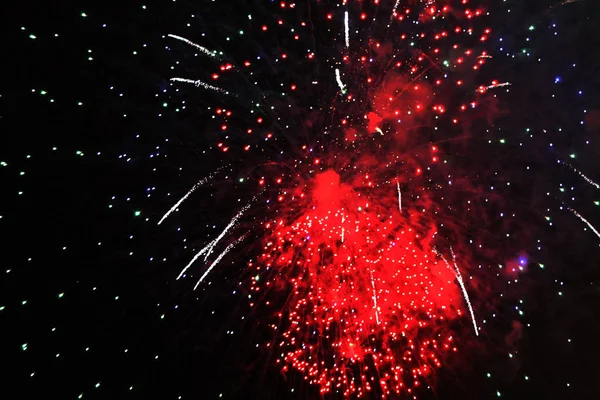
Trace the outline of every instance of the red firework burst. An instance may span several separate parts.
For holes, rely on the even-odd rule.
[[[356,393],[359,397],[370,391],[376,381],[384,395],[406,391],[410,392],[441,363],[444,351],[457,351],[452,342],[452,332],[448,328],[450,321],[462,316],[465,302],[457,281],[461,279],[457,272],[433,247],[437,229],[433,221],[426,227],[420,222],[422,212],[411,207],[403,213],[398,205],[390,207],[390,197],[373,198],[340,181],[339,175],[331,169],[317,175],[311,184],[310,200],[302,205],[300,213],[292,221],[274,220],[265,224],[269,239],[264,246],[264,252],[256,266],[256,275],[252,287],[253,293],[272,287],[287,288],[290,292],[286,307],[279,315],[283,321],[273,329],[281,329],[281,337],[275,350],[285,372],[290,367],[305,374],[309,383],[320,385],[322,394],[338,389],[346,396]],[[394,185],[372,191],[380,194],[386,189],[394,194]],[[363,185],[367,187],[373,182],[365,175]]]
[[[456,320],[473,325],[476,336],[480,330],[452,246],[463,246],[440,233],[440,228],[461,227],[461,222],[445,219],[453,202],[432,192],[445,190],[454,180],[447,172],[427,173],[441,164],[439,143],[469,134],[469,127],[478,117],[490,121],[497,106],[484,98],[489,90],[509,84],[476,82],[474,73],[490,58],[482,47],[491,31],[472,22],[483,14],[482,8],[468,8],[466,0],[454,9],[444,2],[428,1],[400,7],[397,1],[389,17],[390,24],[409,24],[429,26],[407,34],[392,30],[393,40],[352,40],[348,21],[367,21],[366,11],[353,20],[345,10],[341,58],[336,64],[334,78],[339,90],[325,116],[313,118],[309,112],[303,126],[313,130],[320,119],[333,121],[325,130],[328,136],[314,141],[316,152],[302,147],[303,156],[293,160],[294,174],[279,174],[276,179],[259,178],[261,190],[276,194],[268,220],[263,224],[262,254],[249,265],[252,275],[250,289],[253,308],[259,298],[288,296],[271,328],[277,333],[270,348],[284,372],[299,371],[310,384],[318,385],[322,393],[334,392],[361,397],[374,390],[385,398],[397,394],[411,394],[432,375],[449,353],[457,351],[454,342]],[[220,240],[233,228],[249,205],[239,212],[221,234],[202,249],[180,275],[201,255],[206,260]],[[239,240],[231,243],[201,276],[199,283]],[[260,116],[256,126],[247,128],[248,135],[266,124]],[[197,81],[196,85],[221,93],[225,90]],[[266,142],[277,137],[270,130],[263,137]],[[217,147],[225,152],[231,147],[220,141]],[[478,190],[463,180],[464,186],[474,194]],[[404,184],[411,186],[403,203]],[[368,32],[380,29],[372,21]],[[284,164],[268,159],[268,166]],[[327,13],[325,21],[333,20],[333,14]],[[391,36],[384,27],[382,37]],[[293,83],[292,91],[302,86]],[[310,51],[308,60],[316,58]],[[253,147],[245,144],[244,152]]]

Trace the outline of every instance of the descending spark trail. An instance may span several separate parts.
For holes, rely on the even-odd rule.
[[[349,48],[349,43],[350,45],[349,38],[349,15],[347,10],[345,13],[345,20],[344,18],[345,26],[345,40],[346,48]]]
[[[249,204],[244,207],[234,216],[230,222],[217,238],[210,244],[209,243],[209,248],[205,256],[205,261],[208,257],[212,252],[214,248],[218,243],[228,232],[236,223],[243,214],[250,208],[250,204]]]
[[[480,93],[484,93],[488,91],[489,90],[502,87],[510,86],[513,85],[509,82],[505,82],[503,83],[495,83],[491,85],[485,86],[480,86],[477,90],[476,92]]]
[[[246,236],[246,234],[244,234],[234,242],[227,246],[225,250],[216,258],[210,266],[203,274],[198,281],[194,287],[194,291],[195,290],[211,271],[221,260],[230,250],[242,241],[243,241]]]
[[[584,180],[597,189],[600,189],[600,185],[585,175],[580,171],[571,165],[567,163],[560,160],[557,160],[558,163],[561,164],[565,165],[581,176]]]
[[[164,215],[157,224],[159,225],[173,212],[193,193],[196,189],[204,184],[209,180],[213,178],[223,167],[221,167],[214,171],[213,173],[197,182],[175,205],[166,213]]]
[[[457,281],[458,282],[462,292],[470,313],[473,325],[476,336],[479,336],[479,334],[475,316],[472,307],[469,296],[463,281],[462,276],[458,267],[453,250],[450,248],[454,266],[454,270],[450,265],[444,256],[436,250],[434,248],[434,252],[442,259],[449,269],[453,271]]]
[[[392,13],[390,17],[390,22],[391,22],[393,18],[396,14],[396,12],[400,2],[400,0],[396,0],[395,4],[393,8]]]
[[[479,336],[479,334],[475,316],[466,287],[465,287],[463,279],[455,259],[454,254],[453,255],[453,260],[456,271],[456,278],[459,283],[469,310],[471,317],[474,329],[476,336]]]
[[[235,224],[242,215],[250,208],[250,204],[248,204],[237,213],[226,227],[217,238],[210,242],[193,257],[192,259],[180,273],[176,279],[180,279],[190,266],[201,256],[205,254],[204,260],[206,261],[208,257],[218,243],[227,233]]]
[[[214,58],[218,58],[216,52],[212,52],[204,47],[197,44],[183,37],[172,34],[168,34],[167,36],[181,41],[186,43],[187,44],[192,46],[195,47],[208,56]]]
[[[345,87],[342,81],[341,80],[340,72],[339,69],[336,69],[335,72],[336,76],[336,80],[340,89],[343,92],[341,93],[345,93]]]
[[[600,233],[591,223],[575,210],[571,208],[569,208],[570,211],[583,222],[600,238]]]
[[[197,253],[192,259],[182,270],[176,279],[180,279],[194,262],[208,250],[210,246],[212,246],[214,242],[214,240],[213,240],[206,246]]]
[[[402,211],[402,204],[401,189],[399,183],[400,182],[397,182],[398,198],[399,207],[399,211]]]
[[[225,90],[208,84],[199,80],[194,80],[185,78],[181,78],[175,77],[176,78],[172,78],[169,80],[176,82],[181,82],[193,84],[197,87],[201,86],[206,89],[212,90],[225,94],[229,94],[229,92]]]
[[[377,301],[377,297],[375,284],[372,271],[370,273],[371,277],[371,281],[373,292],[373,298],[375,315],[377,324],[379,325],[380,323],[378,311]]]

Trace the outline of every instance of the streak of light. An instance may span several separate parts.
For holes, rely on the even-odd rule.
[[[208,176],[204,178],[199,181],[168,211],[163,216],[158,223],[158,226],[173,212],[193,193],[196,189],[204,184],[209,180],[213,178],[223,167],[220,167]]]
[[[339,69],[336,68],[335,72],[336,76],[336,80],[340,89],[344,94],[345,91],[345,87],[342,81],[341,80],[340,72]]]
[[[575,210],[571,208],[569,208],[570,211],[583,222],[600,238],[600,233],[591,223]]]
[[[557,160],[558,163],[561,164],[565,165],[581,176],[584,180],[597,189],[600,189],[600,185],[585,175],[580,171],[571,165],[567,163],[560,160]]]
[[[349,48],[349,43],[350,45],[349,38],[349,15],[347,10],[345,13],[345,40],[346,48]]]
[[[246,236],[246,234],[244,234],[234,242],[228,245],[224,251],[216,258],[210,266],[203,274],[198,281],[194,287],[194,291],[195,290],[211,271],[221,260],[232,248],[243,240]]]
[[[249,203],[237,213],[226,227],[217,238],[210,242],[195,255],[192,259],[180,273],[176,279],[180,279],[190,266],[201,256],[205,254],[204,260],[206,261],[208,257],[212,252],[214,248],[218,243],[227,233],[235,224],[240,217],[249,209],[250,205]]]
[[[199,80],[195,80],[184,78],[174,77],[176,78],[171,78],[170,80],[174,82],[180,82],[193,84],[197,87],[202,87],[206,89],[216,91],[225,94],[229,94],[229,92],[221,88],[214,86],[208,84]]]
[[[371,274],[371,280],[373,291],[373,296],[375,315],[377,324],[379,325],[380,323],[378,312],[377,300],[377,296],[376,291],[375,284],[372,271],[371,270],[370,276]]]
[[[172,34],[168,34],[167,36],[181,41],[191,46],[195,47],[208,56],[212,58],[218,59],[217,55],[215,51],[211,51],[202,46],[199,45],[183,37],[176,35]]]

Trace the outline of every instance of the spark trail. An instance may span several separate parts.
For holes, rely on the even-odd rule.
[[[229,94],[229,92],[221,88],[214,86],[208,84],[199,80],[195,80],[184,78],[174,77],[176,78],[171,78],[170,80],[174,82],[180,82],[193,84],[197,87],[202,87],[206,89],[211,90],[225,94]]]
[[[434,252],[443,260],[446,265],[454,274],[463,294],[464,299],[468,307],[476,336],[479,336],[479,330],[477,326],[476,319],[472,307],[469,296],[463,281],[462,276],[458,267],[453,250],[450,248],[451,253],[453,261],[454,270],[450,265],[444,256],[435,249],[434,248]]]
[[[392,12],[390,18],[390,23],[394,17],[397,13],[397,9],[399,5],[400,1],[401,0],[396,0],[395,4],[394,4]]]
[[[168,37],[170,37],[181,41],[198,49],[206,55],[212,58],[218,59],[218,57],[216,51],[211,51],[206,48],[195,43],[183,37],[176,35],[172,34],[168,34]]]
[[[571,208],[568,209],[578,218],[583,222],[600,238],[600,233],[591,223],[575,210]]]
[[[243,214],[250,208],[250,204],[248,204],[237,213],[226,227],[217,238],[210,242],[196,254],[193,258],[180,273],[176,279],[180,279],[190,266],[201,256],[205,254],[204,260],[206,261],[208,257],[218,243],[228,232],[236,223]]]
[[[224,251],[216,258],[210,266],[202,275],[194,287],[195,291],[199,285],[208,275],[212,270],[222,259],[230,250],[246,238],[246,234],[244,234],[234,242],[228,245]]]
[[[557,160],[558,163],[561,164],[565,165],[578,174],[588,183],[593,186],[597,189],[600,189],[600,185],[588,177],[580,171],[568,163],[565,162],[560,160]]]
[[[348,11],[345,11],[345,16],[344,20],[345,26],[345,40],[346,48],[349,48],[350,43],[349,38],[349,16]]]
[[[341,80],[340,72],[339,69],[336,68],[335,72],[336,78],[336,82],[337,80],[338,86],[339,86],[342,93],[345,93],[345,87],[342,81]]]
[[[223,167],[220,167],[215,171],[208,176],[200,180],[168,211],[163,216],[158,223],[159,225],[186,200],[197,188],[205,184],[209,180],[213,178]]]

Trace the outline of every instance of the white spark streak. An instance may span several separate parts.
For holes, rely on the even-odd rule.
[[[398,198],[399,207],[399,211],[402,211],[402,204],[401,189],[399,183],[400,182],[397,182]]]
[[[240,217],[250,208],[250,204],[249,204],[244,207],[233,217],[231,221],[227,226],[215,240],[210,244],[206,247],[210,246],[207,253],[206,254],[204,259],[206,260],[213,250],[216,245],[227,233],[235,224]]]
[[[400,2],[400,0],[396,0],[395,4],[393,8],[392,13],[390,17],[390,22],[392,21],[393,17],[397,14],[396,12]]]
[[[183,37],[172,34],[168,34],[169,37],[179,40],[186,43],[187,44],[192,46],[195,47],[208,56],[212,58],[218,59],[216,52],[212,51],[212,52],[209,50]]]
[[[246,234],[243,234],[239,239],[227,246],[227,248],[215,259],[211,265],[203,274],[198,281],[194,287],[194,291],[199,285],[206,277],[210,272],[221,260],[233,247],[239,243],[245,238]]]
[[[372,271],[371,272],[371,280],[373,291],[374,310],[375,310],[376,321],[379,326],[380,323],[378,313],[377,298],[375,284]]]
[[[196,254],[193,258],[180,273],[176,279],[180,279],[190,266],[201,256],[205,254],[204,260],[206,261],[208,257],[212,252],[214,248],[218,243],[236,223],[238,219],[242,216],[244,212],[248,210],[251,204],[248,204],[237,213],[226,227],[217,238],[210,242]]]
[[[558,163],[561,164],[565,165],[572,169],[572,170],[580,175],[584,180],[597,189],[600,189],[600,185],[585,175],[580,171],[571,165],[567,163],[560,160],[557,160]]]
[[[345,220],[344,215],[342,215],[342,227],[341,242],[344,243],[344,236],[345,230],[343,224]]]
[[[453,252],[452,248],[450,248],[451,253],[453,258],[454,270],[450,265],[443,255],[438,252],[434,249],[435,253],[443,260],[449,269],[453,271],[461,289],[463,293],[463,296],[468,307],[471,317],[474,329],[476,336],[480,335],[479,334],[474,313],[471,304],[470,299],[463,280]]]
[[[176,279],[180,279],[189,268],[201,255],[205,253],[208,249],[214,242],[214,240],[198,252],[186,266],[182,270]]]
[[[583,222],[600,238],[600,233],[595,227],[591,225],[591,223],[587,220],[580,214],[575,210],[571,208],[569,208],[570,211]]]
[[[174,77],[176,78],[172,78],[169,80],[176,82],[181,82],[193,84],[197,87],[201,86],[206,89],[213,90],[221,93],[228,94],[229,94],[229,92],[225,90],[208,84],[199,80],[195,80],[184,78]]]
[[[471,304],[467,291],[465,286],[458,266],[456,262],[455,256],[451,247],[450,249],[452,256],[453,262],[456,272],[456,278],[462,290],[464,298],[468,306],[471,316],[476,336],[480,335],[479,334],[474,313]]]
[[[347,10],[345,13],[345,38],[346,48],[349,48],[349,15]]]
[[[339,69],[336,68],[335,72],[336,76],[336,80],[341,91],[343,92],[345,91],[345,87],[342,81],[341,80],[340,72]]]
[[[487,86],[483,86],[478,89],[477,92],[484,93],[488,90],[489,90],[502,87],[510,86],[513,85],[509,82],[503,82],[505,83],[494,84]]]
[[[167,213],[164,214],[164,215],[157,224],[159,225],[173,212],[199,187],[201,186],[209,180],[213,178],[223,167],[220,167],[208,176],[202,179],[195,184]]]

